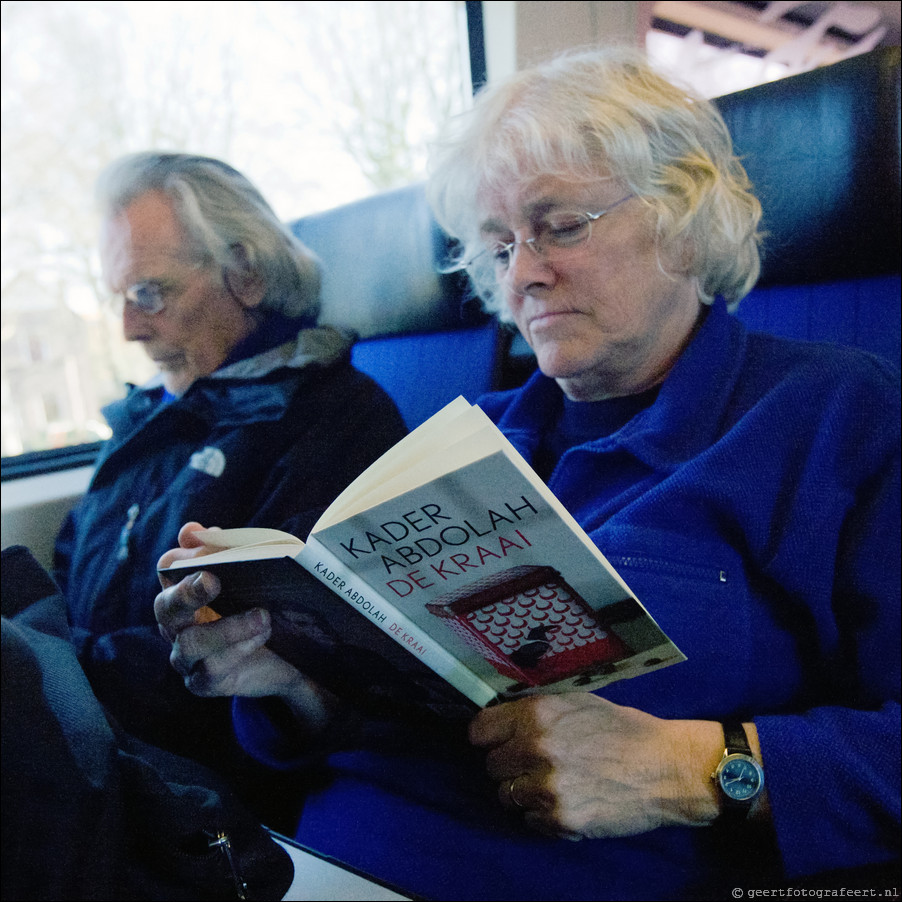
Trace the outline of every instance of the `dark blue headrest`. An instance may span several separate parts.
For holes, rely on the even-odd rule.
[[[763,228],[766,236],[760,286],[811,284],[900,272],[900,170],[899,47],[884,48],[826,67],[716,99],[764,208]],[[355,330],[361,338],[452,330],[485,322],[461,275],[439,275],[438,268],[446,257],[446,239],[434,221],[425,200],[422,184],[377,195],[293,222],[293,232],[322,257],[324,269],[321,321]]]
[[[741,157],[764,208],[763,228],[766,234],[760,285],[810,283],[900,272],[900,176],[899,47],[888,47],[806,73],[721,97],[715,100],[733,136],[736,152]]]

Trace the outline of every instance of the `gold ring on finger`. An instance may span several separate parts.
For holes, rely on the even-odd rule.
[[[525,808],[525,806],[517,797],[515,791],[515,783],[524,775],[519,775],[511,780],[508,786],[508,794],[511,801],[517,808]]]

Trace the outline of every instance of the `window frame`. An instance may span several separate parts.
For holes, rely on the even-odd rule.
[[[26,452],[18,455],[3,457],[0,463],[0,482],[36,476],[94,465],[104,443],[102,440],[96,442],[76,444],[60,448]]]

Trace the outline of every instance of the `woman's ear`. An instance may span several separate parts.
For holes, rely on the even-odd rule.
[[[666,271],[680,275],[688,275],[693,274],[696,256],[694,239],[687,235],[683,235],[669,243],[662,253],[662,258]]]
[[[248,309],[257,307],[262,301],[266,291],[266,287],[263,277],[250,261],[245,247],[239,243],[230,245],[230,251],[235,263],[234,267],[224,270],[223,277],[227,290],[241,305]]]

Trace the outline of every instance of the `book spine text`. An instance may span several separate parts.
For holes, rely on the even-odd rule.
[[[417,657],[427,666],[477,705],[484,706],[496,698],[496,693],[487,683],[465,666],[452,654],[413,622],[343,564],[323,545],[310,536],[302,551],[294,558],[298,563],[348,603],[353,605],[383,631]]]

